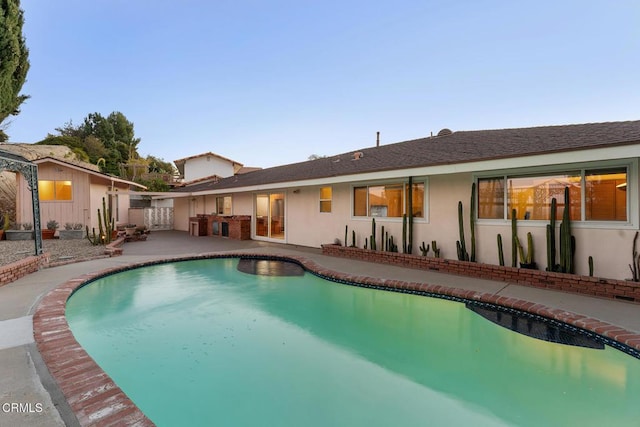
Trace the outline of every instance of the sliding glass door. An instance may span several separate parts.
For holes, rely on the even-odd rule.
[[[284,239],[285,234],[285,198],[284,193],[271,193],[269,194],[257,194],[255,200],[255,235],[258,237],[263,237],[275,239]]]

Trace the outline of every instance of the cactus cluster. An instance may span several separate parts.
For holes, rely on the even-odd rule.
[[[560,262],[556,264],[556,238],[555,231],[556,225],[557,203],[555,197],[551,202],[551,213],[550,222],[547,226],[546,234],[547,242],[547,271],[551,271],[575,274],[575,265],[574,258],[576,246],[575,238],[571,233],[570,206],[569,187],[565,187],[564,192],[564,204],[563,217],[560,226],[559,246],[560,252]]]
[[[352,230],[351,236],[352,238],[351,245],[348,247],[357,247],[356,244],[356,237],[355,230]],[[345,226],[344,241],[344,246],[347,247],[348,245],[348,225]]]
[[[533,236],[529,231],[527,234],[527,250],[526,254],[517,234],[517,209],[511,209],[511,223],[512,245],[512,258],[511,267],[518,267],[518,257],[520,260],[520,268],[529,268],[536,269],[536,264],[534,260],[534,255]],[[500,234],[497,235],[499,261],[500,265],[504,267],[504,258],[502,244],[502,238]]]
[[[534,254],[533,241],[532,235],[529,231],[527,234],[527,251],[525,255],[524,249],[519,240],[518,236],[515,236],[515,240],[516,244],[519,254],[521,266],[526,265],[530,266],[534,264],[534,257],[533,252]]]
[[[95,228],[92,228],[92,233],[89,233],[89,229],[86,225],[86,235],[88,240],[94,245],[111,243],[113,230],[115,230],[115,225],[114,220],[111,215],[111,210],[107,208],[104,196],[102,199],[102,211],[98,208],[98,218],[99,230],[97,235]]]

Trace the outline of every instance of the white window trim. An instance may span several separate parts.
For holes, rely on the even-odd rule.
[[[508,169],[476,173],[472,175],[473,181],[477,184],[479,179],[504,177],[505,181],[504,189],[505,211],[505,218],[507,213],[508,187],[505,182],[509,176],[513,177],[533,175],[543,175],[576,171],[581,174],[581,220],[571,220],[572,227],[588,229],[637,229],[639,224],[638,211],[638,158],[633,159],[622,159],[549,166],[541,166],[528,168]],[[584,220],[586,207],[584,202],[586,187],[584,182],[586,170],[615,168],[618,167],[627,167],[627,221],[604,221]],[[510,224],[511,219],[485,219],[476,218],[477,223],[481,225],[502,225]],[[548,220],[517,220],[519,225],[535,227],[546,227]]]
[[[318,204],[318,213],[321,214],[331,214],[333,211],[333,186],[331,185],[323,185],[318,188],[319,201]],[[331,189],[331,198],[325,199],[324,200],[321,196],[323,187],[324,188],[328,188],[327,187]],[[322,202],[326,202],[327,201],[331,202],[331,209],[327,212],[328,211],[323,211],[321,210]]]
[[[288,232],[289,204],[287,201],[287,191],[281,191],[277,189],[275,190],[270,190],[254,192],[252,193],[253,215],[252,213],[251,228],[252,240],[288,244]],[[283,239],[274,238],[263,236],[258,236],[256,230],[255,223],[256,225],[257,199],[257,195],[265,195],[270,196],[273,194],[283,194],[285,218],[285,230]]]
[[[403,184],[403,199],[402,203],[403,207],[406,206],[406,193],[404,190],[408,184],[408,178],[402,179],[392,179],[365,181],[350,184],[350,219],[356,221],[371,221],[372,218],[376,218],[376,222],[396,222],[401,223],[403,219],[402,217],[383,217],[366,215],[368,216],[354,216],[354,188],[367,186],[366,187],[385,185]],[[423,223],[429,223],[429,182],[428,177],[413,177],[413,184],[424,183],[423,211],[424,213],[423,217],[413,217],[414,222]],[[367,207],[368,205],[368,190],[367,192]]]

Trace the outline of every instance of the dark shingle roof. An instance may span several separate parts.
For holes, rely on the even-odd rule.
[[[380,171],[409,168],[453,164],[550,153],[571,151],[640,143],[640,121],[599,123],[493,130],[469,131],[454,132],[447,135],[424,138],[357,150],[362,153],[360,160],[354,160],[354,151],[329,157],[264,169],[223,179],[216,183],[208,183],[196,184],[178,188],[174,191],[190,192],[242,187],[263,184],[313,179]]]

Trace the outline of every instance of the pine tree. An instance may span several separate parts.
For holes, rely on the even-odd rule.
[[[28,52],[22,30],[24,19],[19,0],[0,0],[0,124],[2,124],[9,115],[18,115],[20,106],[29,96],[19,94],[25,81],[29,69]],[[0,142],[5,141],[8,136],[0,129]]]

